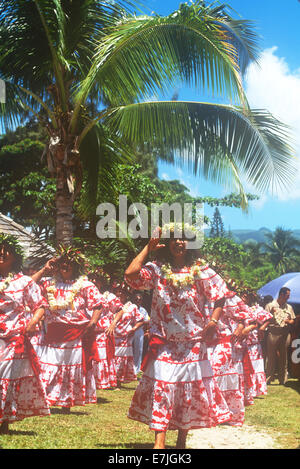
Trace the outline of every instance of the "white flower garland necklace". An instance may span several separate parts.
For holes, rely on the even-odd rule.
[[[133,302],[129,301],[125,303],[122,309],[124,312],[130,312],[131,310],[131,308],[130,308],[132,304],[132,303]]]
[[[110,296],[108,295],[111,295],[111,292],[107,291],[106,290],[103,294],[104,299],[106,299]]]
[[[273,313],[276,322],[280,327],[284,327],[288,325],[287,324],[285,321],[286,319],[290,319],[290,314],[287,306],[283,307],[285,308],[279,308],[275,307],[274,311],[274,315]]]
[[[56,283],[56,278],[52,279],[51,284],[46,288],[48,300],[49,308],[52,311],[56,311],[62,309],[67,309],[71,306],[72,312],[74,309],[74,300],[76,296],[83,287],[83,283],[87,280],[87,276],[82,276],[73,284],[72,289],[66,292],[65,299],[57,300],[55,296],[57,292]]]
[[[197,259],[192,265],[189,269],[189,272],[185,273],[184,272],[180,273],[173,273],[172,268],[170,264],[165,264],[160,268],[163,274],[168,283],[170,283],[175,287],[180,288],[189,286],[193,284],[195,280],[201,278],[202,271],[201,266],[208,264],[205,260],[201,259]]]
[[[5,279],[1,280],[0,289],[0,293],[4,291],[10,284],[14,276],[12,273],[9,273],[9,274]]]

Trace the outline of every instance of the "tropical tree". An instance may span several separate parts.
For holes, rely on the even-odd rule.
[[[41,162],[41,157],[47,136],[41,132],[38,125],[34,121],[29,121],[25,126],[19,127],[13,132],[9,132],[0,139],[0,210],[4,215],[8,215],[16,222],[26,227],[30,227],[32,233],[38,237],[47,240],[53,233],[55,217],[55,206],[54,202],[55,190],[55,180],[51,178],[45,164]]]
[[[271,262],[280,275],[290,271],[292,272],[297,260],[299,266],[300,246],[300,240],[294,237],[291,230],[287,230],[281,227],[277,227],[273,233],[266,233],[267,241],[264,245],[265,250],[269,257]]]
[[[247,267],[250,268],[250,267],[255,268],[261,267],[265,264],[266,260],[266,253],[263,249],[264,245],[262,242],[257,242],[253,240],[250,240],[242,244],[245,250],[249,255],[249,259],[247,263]]]
[[[211,222],[210,237],[213,238],[221,238],[225,236],[225,231],[223,222],[221,214],[217,206],[214,211],[213,218]]]
[[[12,128],[22,117],[35,116],[47,130],[48,140],[45,151],[50,172],[56,179],[56,237],[58,243],[71,243],[73,234],[72,216],[75,197],[80,193],[85,171],[87,176],[86,192],[92,203],[99,188],[99,173],[108,187],[115,176],[116,163],[128,158],[134,149],[153,151],[169,161],[187,162],[193,170],[216,182],[238,189],[242,195],[244,208],[247,204],[241,177],[250,182],[260,191],[289,183],[292,172],[291,148],[287,145],[287,128],[266,111],[250,110],[242,85],[242,78],[249,62],[258,58],[257,38],[251,22],[233,17],[230,9],[224,4],[207,5],[201,0],[181,5],[177,11],[165,17],[134,13],[135,5],[128,1],[94,0],[0,0],[0,77],[6,83],[6,103],[2,105],[2,126]],[[177,88],[178,80],[198,90],[213,93],[220,99],[236,105],[223,105],[175,100],[154,102],[149,96],[159,95],[163,97],[168,90]]]

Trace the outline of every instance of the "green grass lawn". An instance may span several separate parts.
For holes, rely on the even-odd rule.
[[[268,431],[272,434],[273,431],[275,436],[280,433],[278,440],[280,447],[284,449],[293,449],[300,448],[300,381],[294,379],[290,379],[285,386],[278,385],[278,380],[268,386],[268,395],[255,399],[255,404],[246,409],[246,423]]]
[[[0,436],[0,449],[149,449],[153,448],[154,433],[145,425],[127,419],[127,411],[137,382],[122,386],[121,390],[112,390],[98,391],[98,405],[90,405],[83,407],[73,407],[70,415],[63,415],[60,408],[52,408],[51,416],[30,418],[10,425],[10,434]],[[296,380],[290,380],[285,388],[276,384],[268,386],[268,395],[261,398],[256,399],[254,405],[246,409],[246,424],[254,426],[258,429],[265,429],[276,434],[280,431],[281,436],[279,440],[280,447],[286,449],[292,449],[300,447],[300,383]],[[167,439],[167,448],[175,448],[176,432],[168,432]]]

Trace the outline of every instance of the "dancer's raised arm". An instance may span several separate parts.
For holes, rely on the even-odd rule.
[[[52,259],[48,260],[44,266],[38,271],[31,275],[32,279],[37,283],[39,283],[41,279],[45,276],[53,276],[54,272],[55,272],[56,268],[57,257],[53,257]]]
[[[138,277],[138,275],[148,256],[152,252],[165,247],[165,244],[160,244],[160,240],[162,232],[161,228],[157,227],[153,232],[151,238],[147,244],[137,256],[133,260],[125,272],[125,276],[130,280],[136,280]]]

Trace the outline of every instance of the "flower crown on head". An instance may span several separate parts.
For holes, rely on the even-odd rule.
[[[5,245],[13,248],[15,253],[23,259],[24,255],[23,249],[22,248],[19,243],[18,239],[13,235],[8,234],[4,233],[0,233],[0,245]]]
[[[172,223],[164,224],[162,227],[162,237],[164,238],[172,236],[184,237],[188,239],[192,239],[196,237],[199,232],[199,230],[193,225],[187,224],[189,223],[179,222],[170,222]]]
[[[78,248],[76,248],[73,246],[66,246],[60,245],[57,249],[57,255],[60,259],[61,260],[65,259],[69,261],[73,262],[79,265],[80,267],[85,268],[88,263],[87,259]]]

